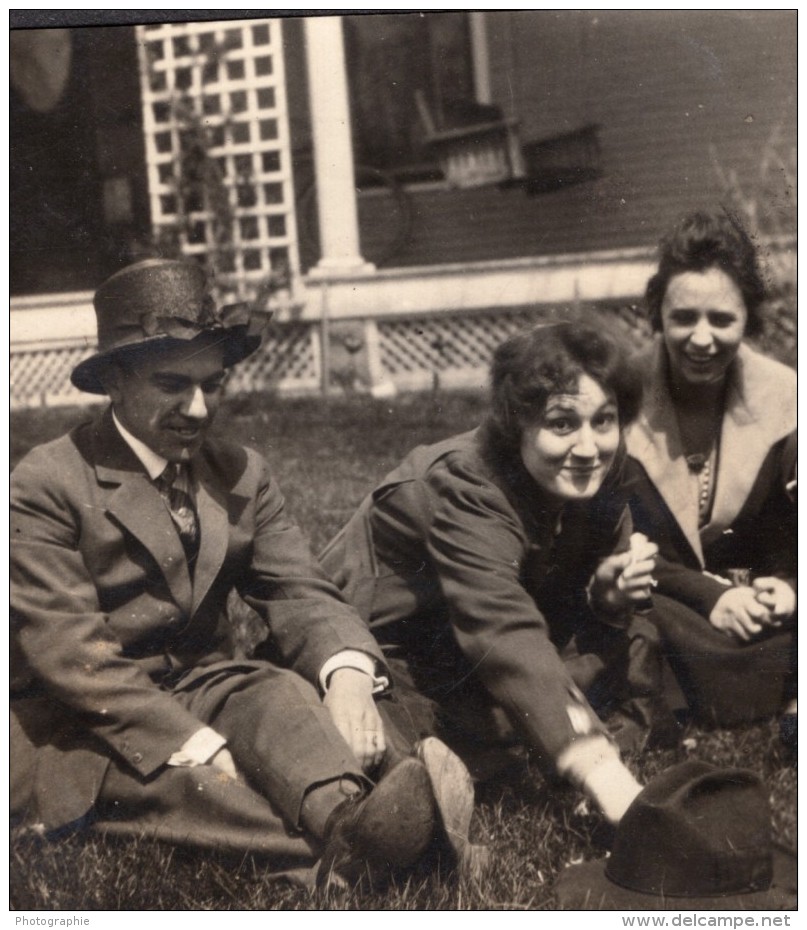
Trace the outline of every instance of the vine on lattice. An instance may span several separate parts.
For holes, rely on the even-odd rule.
[[[200,110],[200,100],[187,91],[175,90],[166,102],[178,135],[178,150],[173,153],[171,177],[168,182],[173,189],[175,222],[171,224],[159,223],[152,233],[152,247],[165,257],[183,257],[183,244],[201,240],[209,246],[199,257],[218,281],[232,279],[236,224],[242,222],[233,204],[233,196],[250,203],[257,201],[257,183],[250,163],[236,165],[237,174],[230,185],[214,151],[228,135],[235,142],[233,113],[229,111],[220,112],[214,125]],[[257,307],[265,309],[276,292],[289,289],[291,272],[287,262],[273,269],[255,286],[254,302]],[[197,54],[194,66],[201,71],[215,67],[228,50],[226,43],[212,42]],[[156,78],[153,49],[147,47],[148,78],[154,87]],[[201,214],[209,223],[210,237],[206,236],[205,220],[197,219]],[[235,282],[235,289],[240,293],[242,282]]]

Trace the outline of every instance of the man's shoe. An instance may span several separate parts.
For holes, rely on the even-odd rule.
[[[389,880],[391,869],[408,869],[416,864],[428,847],[435,832],[435,811],[430,779],[423,764],[415,758],[407,758],[394,767],[369,793],[348,799],[333,811],[326,828],[326,844],[317,875],[317,885],[322,890],[344,890],[367,880],[375,888],[383,887]]]
[[[439,820],[447,842],[463,877],[479,879],[489,865],[489,849],[485,846],[472,844],[469,839],[470,826],[474,807],[474,787],[470,774],[461,759],[436,737],[429,737],[416,744],[416,757],[422,761],[430,781]]]

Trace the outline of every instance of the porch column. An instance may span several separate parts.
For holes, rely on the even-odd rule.
[[[322,257],[312,274],[323,277],[368,273],[375,270],[373,265],[365,262],[360,253],[358,223],[347,77],[345,65],[341,16],[310,16],[305,18],[306,56],[309,85],[318,211]]]
[[[486,13],[482,11],[473,11],[469,13],[471,48],[476,101],[485,104],[493,103],[490,75],[489,45],[487,31]]]

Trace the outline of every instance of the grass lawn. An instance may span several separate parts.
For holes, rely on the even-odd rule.
[[[273,466],[289,505],[316,552],[337,531],[372,485],[414,445],[429,442],[477,425],[484,404],[477,395],[411,395],[388,402],[366,398],[279,400],[262,395],[226,401],[216,427],[261,450]],[[162,846],[147,840],[112,841],[90,836],[45,843],[35,837],[14,832],[10,851],[10,903],[13,910],[228,910],[303,909],[318,907],[300,889],[267,880],[261,861]],[[493,868],[476,884],[459,883],[453,875],[429,868],[393,886],[383,895],[353,895],[343,906],[352,909],[552,909],[552,881],[566,863],[605,855],[608,837],[599,820],[581,804],[582,796],[570,789],[548,788],[537,773],[526,767],[495,783],[480,786],[473,828],[476,840],[491,845]],[[671,764],[689,758],[752,769],[765,781],[771,800],[776,838],[794,849],[796,844],[796,769],[788,765],[779,748],[775,723],[765,723],[730,732],[689,729],[679,749],[650,751],[626,761],[640,778],[646,780]],[[14,412],[11,417],[11,457],[13,465],[32,445],[59,435],[88,415],[83,409]]]

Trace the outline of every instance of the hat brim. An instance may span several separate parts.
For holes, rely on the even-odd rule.
[[[158,346],[163,347],[169,345],[188,346],[204,337],[209,337],[209,331],[200,334],[189,340],[184,340],[170,336],[158,335],[131,345],[118,346],[86,358],[74,368],[70,377],[71,382],[75,387],[84,392],[103,395],[107,393],[102,380],[103,373],[110,360],[121,354],[147,353]],[[224,341],[224,367],[231,367],[246,358],[258,349],[261,343],[261,335],[249,333],[246,326],[234,326],[216,331]]]
[[[676,897],[643,893],[625,888],[614,883],[605,875],[606,859],[568,866],[560,875],[554,889],[558,910],[789,910],[797,908],[797,861],[794,854],[776,845],[773,851],[774,879],[768,890],[751,893],[708,897]]]

